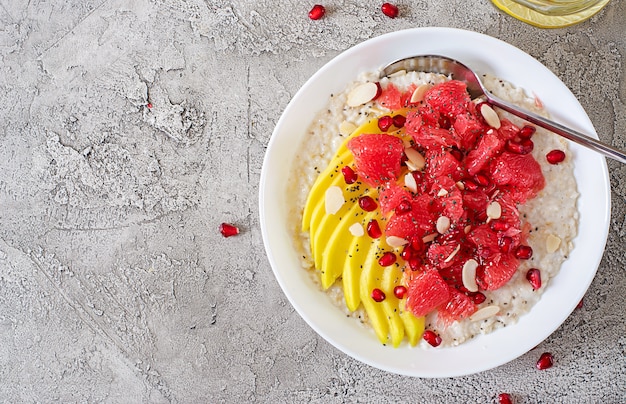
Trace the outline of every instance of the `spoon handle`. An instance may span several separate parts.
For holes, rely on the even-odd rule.
[[[519,107],[505,101],[488,93],[487,98],[490,103],[508,112],[536,125],[551,131],[567,139],[598,152],[599,152],[610,158],[626,164],[626,153],[586,135],[543,117],[530,111],[527,111]]]

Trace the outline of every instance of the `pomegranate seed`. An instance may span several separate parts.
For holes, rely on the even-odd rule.
[[[413,237],[410,244],[412,249],[418,252],[421,252],[425,251],[425,244],[422,238],[420,237]]]
[[[576,309],[581,309],[583,306],[583,299],[581,299],[578,304],[577,303]]]
[[[407,200],[402,200],[395,209],[395,213],[397,214],[401,214],[406,213],[412,210],[412,206],[410,202]]]
[[[315,4],[311,10],[310,10],[308,15],[311,20],[318,20],[322,18],[325,14],[325,7],[321,5],[317,4],[316,5]]]
[[[440,345],[442,341],[441,337],[437,334],[434,332],[430,330],[426,330],[423,334],[423,339],[428,342],[431,346],[436,347]]]
[[[477,305],[482,303],[486,300],[486,296],[483,293],[479,292],[474,292],[467,295],[470,297],[474,304],[478,304]]]
[[[546,352],[540,355],[540,357],[536,364],[536,368],[540,370],[544,370],[549,368],[553,366],[553,357],[551,353],[547,352]]]
[[[453,148],[448,152],[458,161],[462,161],[463,157],[463,154],[459,149]]]
[[[149,103],[145,106],[150,109],[154,107],[153,106],[151,103]]]
[[[354,170],[349,166],[344,166],[341,170],[342,173],[344,177],[346,184],[352,184],[356,182],[358,178],[358,176]]]
[[[504,231],[508,230],[509,226],[508,223],[498,220],[492,220],[490,224],[491,229],[495,231]]]
[[[512,400],[510,395],[507,393],[500,393],[498,396],[498,403],[501,404],[512,404]]]
[[[463,184],[464,184],[465,189],[469,191],[475,191],[478,189],[478,185],[474,182],[470,180],[464,180]]]
[[[505,145],[506,150],[512,153],[518,154],[522,154],[522,155],[531,153],[534,148],[534,143],[529,139],[523,139],[519,142],[515,142],[511,140],[508,140]]]
[[[381,7],[381,11],[387,16],[391,18],[395,18],[398,16],[399,12],[398,7],[390,3],[384,3]]]
[[[386,297],[385,293],[381,290],[377,288],[376,288],[372,290],[371,296],[373,300],[377,302],[381,302],[384,301]]]
[[[513,239],[512,238],[508,236],[504,236],[498,240],[498,245],[503,253],[507,253],[510,252],[513,241]]]
[[[386,267],[392,265],[396,262],[396,256],[393,252],[389,252],[389,251],[384,253],[378,261],[379,265],[383,267]]]
[[[564,160],[566,156],[564,152],[560,150],[555,149],[546,154],[546,158],[549,163],[554,165],[564,161]]]
[[[374,199],[371,197],[366,195],[360,198],[359,198],[358,202],[360,207],[365,211],[370,212],[376,210],[377,206],[378,206]]]
[[[231,224],[225,223],[221,223],[219,227],[220,232],[223,236],[224,237],[230,237],[239,234],[239,229],[235,226]]]
[[[382,236],[382,232],[377,221],[373,218],[367,225],[367,232],[370,237],[374,239],[378,239]]]
[[[406,121],[406,117],[402,115],[396,115],[392,117],[393,124],[394,126],[398,128],[398,129],[403,127]]]
[[[529,246],[521,245],[516,248],[514,254],[517,259],[527,260],[531,258],[533,254],[533,249]]]
[[[409,266],[412,271],[416,271],[420,269],[422,264],[422,260],[418,257],[413,257],[409,259]]]
[[[530,269],[529,269],[526,275],[526,278],[533,288],[533,290],[538,290],[541,286],[541,274],[538,268],[532,268]]]
[[[478,185],[485,187],[489,185],[490,183],[489,179],[488,178],[485,174],[479,173],[477,173],[474,177],[474,179]]]
[[[536,130],[535,126],[526,125],[521,128],[521,129],[518,135],[521,139],[530,139],[534,134]]]
[[[390,115],[386,115],[381,117],[378,119],[378,126],[381,131],[385,132],[389,130],[393,124],[393,119]]]
[[[395,287],[393,291],[395,297],[396,297],[399,299],[403,299],[405,296],[407,292],[407,288],[406,287],[402,285],[399,285]]]
[[[409,246],[411,245],[406,245],[408,246],[405,246],[400,254],[400,256],[403,260],[408,262],[414,255],[414,250]]]

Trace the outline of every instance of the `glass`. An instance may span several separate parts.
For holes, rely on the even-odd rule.
[[[530,24],[543,28],[553,28],[569,26],[583,21],[591,17],[601,10],[610,0],[491,0],[497,7],[512,16]]]

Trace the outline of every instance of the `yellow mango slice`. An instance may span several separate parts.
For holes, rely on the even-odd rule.
[[[346,184],[340,169],[354,164],[354,158],[346,146],[348,140],[363,133],[381,133],[376,118],[358,128],[344,141],[327,167],[317,178],[308,196],[306,205],[303,211],[302,230],[310,233],[311,250],[316,269],[320,271],[321,285],[325,290],[341,278],[347,308],[351,311],[356,311],[362,304],[373,330],[382,344],[390,343],[395,347],[399,346],[406,336],[411,345],[415,345],[421,336],[424,328],[424,319],[415,317],[403,308],[404,299],[399,301],[393,294],[393,288],[402,281],[401,262],[388,268],[381,267],[378,262],[381,251],[392,251],[383,238],[374,240],[367,235],[366,227],[370,220],[376,219],[384,229],[385,220],[378,209],[372,212],[365,212],[358,206],[358,199],[366,194],[377,200],[378,194],[376,189],[371,189],[358,180],[355,184]],[[325,192],[332,186],[340,187],[346,201],[334,215],[325,211]],[[375,302],[370,295],[375,288],[381,289],[387,297],[383,302]],[[350,226],[358,222],[363,228],[365,235],[358,237],[351,234]],[[392,133],[398,136],[406,136],[403,129]]]
[[[380,342],[386,344],[388,340],[389,328],[389,323],[382,305],[372,299],[371,294],[373,289],[379,287],[382,274],[382,268],[378,265],[375,254],[370,253],[366,257],[360,279],[360,295],[361,301],[366,311],[369,320]],[[376,239],[375,249],[379,250],[380,239]]]
[[[395,297],[393,291],[395,286],[400,284],[402,279],[402,274],[399,268],[395,264],[384,269],[381,285],[381,290],[383,290],[386,295],[386,299],[379,304],[381,304],[387,318],[389,325],[389,331],[391,342],[394,347],[398,347],[404,338],[405,332],[404,324],[400,316],[398,307],[399,299]]]
[[[361,301],[360,294],[360,278],[367,256],[375,254],[378,242],[371,239],[366,233],[361,237],[353,237],[350,244],[347,255],[344,262],[342,274],[344,297],[347,306],[350,311],[355,311],[358,307]],[[379,211],[367,212],[362,218],[360,223],[365,229],[370,220],[379,218]]]

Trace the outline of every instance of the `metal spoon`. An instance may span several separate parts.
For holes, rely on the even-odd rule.
[[[610,158],[626,164],[626,153],[601,142],[591,137],[581,133],[503,100],[490,93],[484,86],[476,74],[469,68],[458,61],[444,56],[435,55],[412,56],[394,62],[381,69],[380,78],[385,77],[402,70],[409,71],[420,71],[437,73],[449,76],[453,79],[465,82],[469,93],[472,99],[480,97],[484,97],[489,104],[493,105],[536,125],[551,131],[581,145],[601,153]]]

